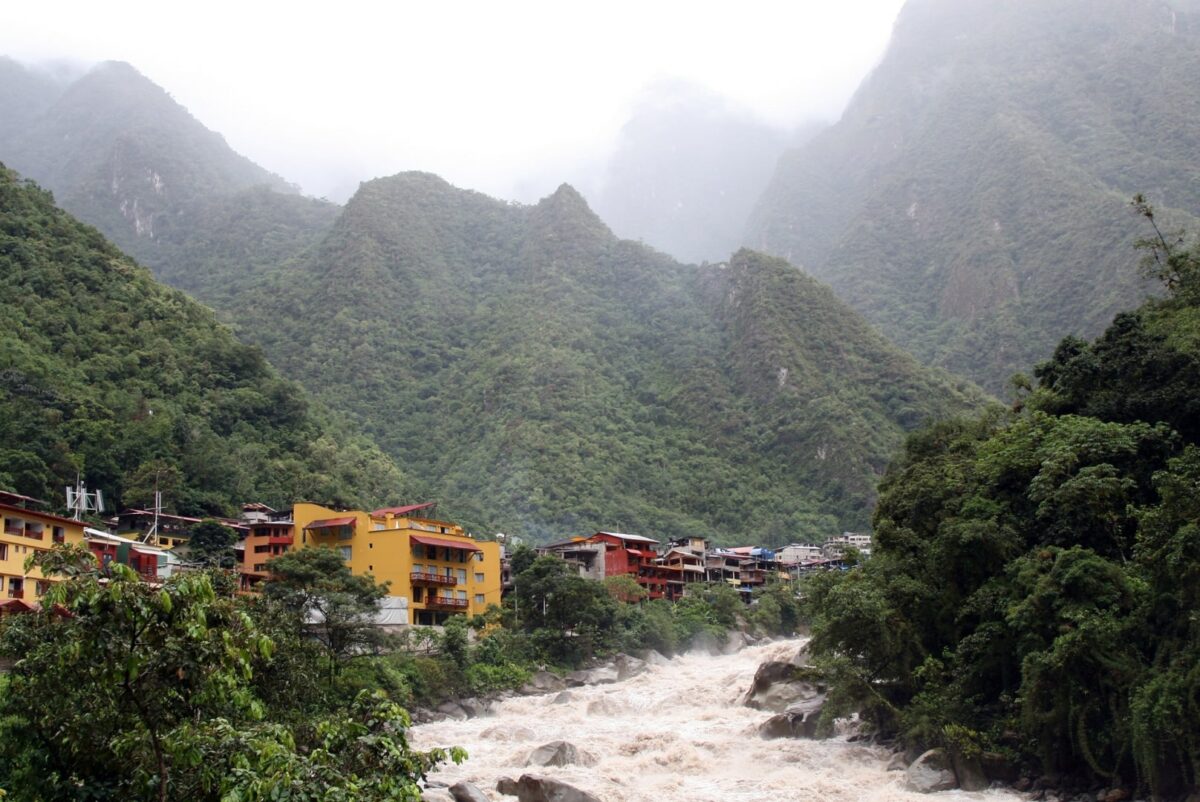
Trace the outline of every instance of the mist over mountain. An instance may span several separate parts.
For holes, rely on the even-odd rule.
[[[1149,290],[1130,267],[1132,242],[1147,232],[1126,206],[1134,192],[1145,192],[1170,224],[1195,227],[1200,206],[1200,25],[1194,12],[1160,0],[1021,0],[1003,4],[972,0],[912,0],[900,15],[889,51],[836,125],[784,156],[747,229],[746,243],[787,258],[824,281],[899,344],[931,363],[971,377],[996,391],[1012,372],[1027,370],[1064,335],[1095,336],[1118,311],[1137,305]]]
[[[685,262],[719,261],[739,246],[747,217],[769,181],[779,157],[789,145],[798,145],[821,128],[813,122],[794,134],[758,121],[753,114],[702,88],[678,81],[653,85],[644,94],[621,131],[617,145],[598,178],[599,187],[586,193],[594,199],[594,208],[619,237],[640,240]]]
[[[430,174],[409,173],[365,183],[320,245],[230,302],[243,336],[263,347],[272,361],[331,405],[350,414],[419,481],[473,525],[545,538],[604,526],[674,535],[702,531],[729,542],[746,537],[773,542],[867,524],[875,482],[900,438],[928,416],[966,410],[983,402],[979,391],[924,368],[885,341],[825,288],[776,259],[744,251],[719,266],[686,267],[642,245],[618,239],[568,185],[534,206],[512,204],[453,187]]]
[[[57,80],[43,71],[4,58],[0,65],[0,119],[14,121],[0,128],[0,160],[53,192],[59,205],[101,230],[115,243],[168,282],[191,289],[203,284],[234,281],[254,264],[275,264],[303,248],[330,224],[338,211],[334,204],[302,197],[294,186],[233,151],[220,135],[206,128],[166,92],[126,63],[105,61],[74,80]]]

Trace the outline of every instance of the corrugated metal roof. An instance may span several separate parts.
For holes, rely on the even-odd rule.
[[[617,538],[624,540],[657,544],[659,541],[642,536],[622,533],[601,531],[596,533],[598,535],[604,535]]]

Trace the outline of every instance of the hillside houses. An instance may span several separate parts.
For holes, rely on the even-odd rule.
[[[440,624],[453,614],[477,614],[500,603],[513,584],[502,542],[474,537],[457,524],[436,517],[434,502],[372,510],[342,510],[299,501],[287,510],[276,510],[260,503],[245,503],[238,519],[216,519],[239,538],[234,549],[240,592],[255,593],[270,576],[269,561],[291,550],[322,546],[337,550],[353,574],[367,574],[388,585],[388,625]],[[644,599],[678,600],[696,583],[723,583],[735,588],[748,603],[754,590],[772,581],[787,581],[809,571],[841,568],[851,547],[864,556],[870,553],[870,536],[846,532],[820,545],[795,543],[776,550],[759,546],[711,547],[705,537],[695,536],[664,542],[640,534],[600,531],[543,545],[536,551],[564,560],[583,578],[598,581],[620,576],[630,576],[644,591]],[[203,519],[138,509],[125,509],[108,521],[111,532],[84,526],[81,522],[35,511],[36,500],[9,495],[0,501],[5,510],[5,536],[11,544],[0,544],[0,562],[11,561],[0,581],[9,600],[40,597],[51,580],[19,567],[30,550],[62,541],[86,545],[103,568],[116,562],[127,565],[148,582],[163,581],[173,573],[198,567],[188,556],[191,532]],[[27,581],[35,583],[32,594],[25,590]]]

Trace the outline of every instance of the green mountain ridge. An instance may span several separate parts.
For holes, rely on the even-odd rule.
[[[239,328],[244,337],[261,345],[275,363],[333,407],[347,411],[449,510],[473,526],[548,538],[604,527],[674,536],[699,532],[725,539],[781,542],[867,523],[874,484],[904,432],[928,416],[978,406],[984,398],[976,389],[929,371],[885,342],[826,289],[777,260],[744,250],[720,266],[688,267],[639,244],[617,239],[575,190],[565,185],[534,206],[519,206],[453,187],[434,175],[410,173],[364,183],[322,243],[232,302],[231,317],[255,322]]]
[[[409,484],[393,462],[310,398],[300,387],[279,377],[257,349],[238,342],[208,309],[159,283],[95,231],[54,206],[48,194],[0,166],[0,312],[6,321],[0,344],[0,487],[53,501],[78,475],[116,505],[147,505],[157,482],[169,510],[189,514],[233,514],[241,502],[256,500],[281,507],[300,497],[341,504],[376,504],[396,500]]]
[[[1123,0],[992,3],[913,0],[903,10],[886,57],[859,90],[840,122],[784,157],[748,225],[746,243],[786,258],[819,277],[895,341],[926,361],[972,378],[998,392],[1013,372],[1026,371],[1064,335],[1095,336],[1119,311],[1135,306],[1153,289],[1127,268],[1129,247],[1143,232],[1126,205],[1134,192],[1146,192],[1172,226],[1191,226],[1200,214],[1200,171],[1193,157],[1200,145],[1200,41],[1200,21],[1157,0]]]

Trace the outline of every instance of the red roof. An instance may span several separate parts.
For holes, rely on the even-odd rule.
[[[395,516],[404,515],[408,513],[429,508],[436,506],[437,502],[427,502],[420,504],[383,508],[376,510],[371,513],[371,517],[381,517],[389,514]]]
[[[631,554],[645,558],[656,559],[658,556],[656,552],[650,551],[627,548],[626,551]]]
[[[414,535],[410,536],[412,541],[420,544],[437,547],[448,548],[463,549],[469,551],[483,551],[478,547],[471,543],[467,543],[456,541]]]
[[[350,516],[331,519],[326,519],[314,521],[307,525],[304,529],[330,528],[355,524],[355,517]]]

